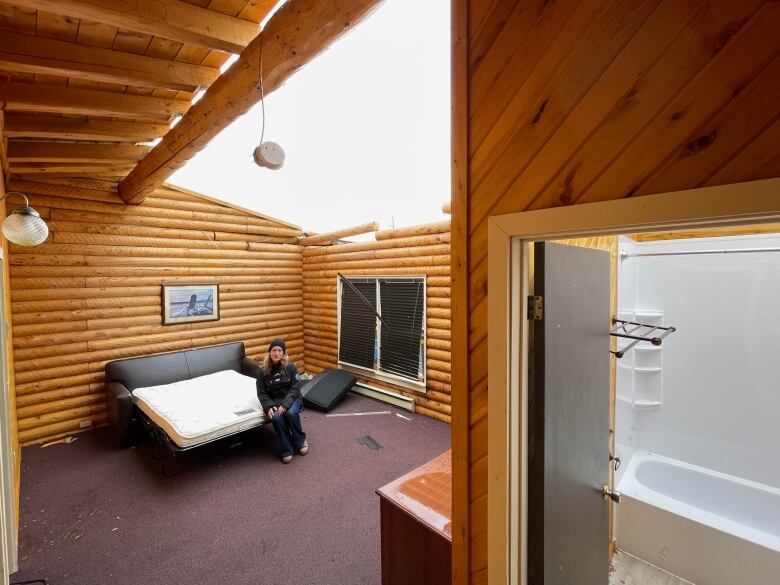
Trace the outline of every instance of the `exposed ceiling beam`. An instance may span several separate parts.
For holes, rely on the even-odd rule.
[[[6,115],[4,136],[11,138],[38,138],[103,141],[130,142],[142,142],[149,141],[162,136],[170,130],[167,123],[116,121],[97,120],[86,118],[67,118],[51,116],[10,113]]]
[[[202,86],[209,86],[221,73],[217,68],[195,65],[107,49],[87,46],[75,43],[4,31],[0,38],[0,69],[20,73],[57,75],[94,81],[193,92]]]
[[[130,163],[140,160],[151,148],[146,146],[105,144],[73,143],[34,141],[10,141],[8,147],[8,159],[12,167],[16,163],[56,162],[61,163],[94,163],[99,164]]]
[[[24,111],[119,117],[124,118],[142,118],[168,120],[174,116],[186,112],[190,105],[188,101],[167,99],[100,91],[67,88],[38,84],[11,83],[2,85],[6,102],[6,111]]]
[[[204,96],[120,184],[120,194],[127,203],[141,203],[145,197],[190,159],[221,131],[260,100],[259,81],[259,61],[261,47],[263,52],[263,82],[266,95],[277,88],[301,67],[327,48],[337,39],[354,26],[383,0],[332,0],[325,2],[314,0],[289,0],[271,17],[262,34],[249,44],[235,64],[211,85]]]
[[[196,6],[177,0],[13,0],[14,6],[40,10],[81,19],[85,19],[173,40],[238,54],[259,33],[259,26],[254,23]]]

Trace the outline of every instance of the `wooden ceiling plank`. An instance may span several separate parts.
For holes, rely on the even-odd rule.
[[[39,181],[54,179],[76,179],[101,180],[115,182],[119,181],[130,172],[126,170],[120,171],[109,170],[105,172],[89,170],[89,172],[81,171],[59,172],[53,171],[45,172],[35,171],[37,172],[14,173],[13,177]]]
[[[74,89],[34,84],[10,83],[3,86],[7,111],[21,111],[62,113],[82,115],[113,116],[123,118],[146,118],[168,120],[178,114],[184,114],[190,106],[188,102],[100,91]]]
[[[290,0],[271,17],[261,37],[256,38],[244,51],[237,62],[212,85],[205,95],[142,161],[120,185],[120,193],[127,203],[139,203],[177,169],[181,167],[222,130],[259,101],[259,55],[263,48],[264,89],[267,95],[276,89],[298,69],[316,56],[379,5],[382,0],[333,0],[327,3],[313,2],[309,0]],[[266,39],[263,47],[262,37]]]
[[[219,69],[188,64],[112,50],[86,46],[74,43],[9,32],[0,35],[0,69],[21,73],[52,74],[94,81],[151,87],[160,87],[180,91],[196,91],[198,87],[210,85],[220,74]]]
[[[37,11],[22,8],[8,4],[0,3],[0,30],[10,30],[27,32],[34,35],[36,31]]]
[[[257,24],[195,6],[179,0],[137,0],[130,2],[123,0],[68,0],[67,4],[60,0],[13,0],[16,6],[58,13],[66,11],[70,17],[86,19],[169,39],[238,54],[259,32]]]
[[[102,164],[127,163],[136,161],[143,157],[151,148],[146,146],[107,144],[73,143],[38,141],[23,141],[13,140],[9,142],[8,159],[12,166],[16,163],[36,163],[40,162],[71,163],[89,163]]]
[[[103,180],[93,180],[81,178],[57,178],[47,177],[44,182],[47,185],[59,185],[65,187],[72,187],[78,189],[84,189],[90,191],[102,191],[110,193],[117,193],[118,185],[112,182]],[[28,184],[21,181],[10,182],[9,185],[13,184],[15,189],[24,192]],[[40,185],[40,183],[35,184]]]
[[[67,41],[74,41],[78,33],[79,20],[62,14],[62,11],[55,13],[40,10],[37,12],[36,29],[36,33],[37,37],[42,38],[57,39]]]
[[[4,135],[10,138],[38,138],[130,142],[145,142],[164,135],[170,129],[167,124],[162,123],[94,120],[87,118],[69,118],[9,113],[6,119]]]
[[[261,22],[280,0],[255,0],[251,2],[248,2],[238,15],[240,18],[254,22]]]
[[[117,32],[117,28],[106,24],[85,20],[80,22],[77,39],[79,44],[108,49],[112,48]]]
[[[132,165],[120,164],[76,164],[54,163],[23,163],[10,166],[9,173],[13,175],[30,174],[56,174],[60,176],[82,176],[93,177],[110,175],[111,176],[124,175],[132,169]]]

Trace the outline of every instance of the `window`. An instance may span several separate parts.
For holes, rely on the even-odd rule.
[[[424,277],[349,277],[338,279],[339,303],[339,363],[350,366],[354,366],[421,384],[425,381],[425,282]]]

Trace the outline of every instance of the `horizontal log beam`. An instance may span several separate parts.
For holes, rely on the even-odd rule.
[[[386,249],[372,250],[357,252],[349,252],[342,254],[334,254],[322,256],[305,256],[303,261],[305,266],[330,263],[335,264],[356,260],[387,259],[393,258],[397,259],[412,258],[420,256],[437,256],[450,254],[450,248],[449,244],[437,244],[439,245],[423,246],[412,248]]]
[[[94,81],[154,88],[162,88],[176,91],[195,92],[198,88],[212,84],[221,73],[218,68],[179,62],[48,38],[5,31],[0,37],[0,69],[18,73],[54,75]]]
[[[382,249],[396,249],[423,246],[449,244],[451,238],[449,232],[436,234],[417,236],[406,238],[392,240],[374,241],[318,247],[309,247],[304,250],[304,256],[308,257],[337,255],[365,251],[374,251]]]
[[[262,34],[248,45],[236,63],[210,86],[205,95],[120,184],[120,193],[127,203],[139,204],[151,192],[211,141],[220,132],[260,100],[260,56],[262,50],[263,62],[263,84],[266,95],[275,90],[297,70],[331,45],[335,40],[362,20],[382,0],[332,0],[328,2],[316,2],[309,0],[289,0],[271,17]]]
[[[6,117],[4,136],[11,138],[38,138],[127,142],[141,142],[150,141],[165,134],[169,129],[168,124],[161,123],[94,120],[86,118],[66,118],[50,116],[37,116],[15,113],[9,113]]]
[[[131,163],[140,159],[152,149],[148,146],[128,145],[70,143],[39,141],[23,141],[15,140],[8,143],[8,159],[12,166],[17,163],[55,162],[60,163],[97,163],[102,164]]]
[[[403,238],[415,236],[434,234],[449,232],[451,228],[450,220],[446,220],[441,222],[387,230],[376,232],[375,237],[378,240],[382,240]]]
[[[377,231],[380,225],[376,222],[372,222],[327,233],[304,237],[300,238],[299,243],[303,245],[326,244],[345,237],[358,235]]]
[[[20,83],[10,83],[3,86],[6,103],[6,111],[44,112],[93,116],[104,116],[124,118],[139,118],[159,120],[169,120],[178,115],[182,115],[189,109],[190,101],[168,99],[111,92],[68,88],[38,84]]]
[[[85,19],[168,39],[232,53],[239,53],[260,32],[257,24],[209,10],[178,0],[91,0],[14,0],[15,6],[45,11],[74,18]]]

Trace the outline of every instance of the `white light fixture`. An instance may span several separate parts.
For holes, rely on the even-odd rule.
[[[32,246],[39,245],[47,239],[49,233],[48,226],[41,217],[39,213],[29,206],[29,202],[27,198],[23,193],[17,192],[7,192],[0,200],[2,200],[11,195],[19,195],[24,198],[25,202],[24,206],[14,209],[12,213],[4,220],[2,227],[3,234],[7,240],[15,244],[26,246]]]

